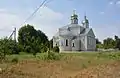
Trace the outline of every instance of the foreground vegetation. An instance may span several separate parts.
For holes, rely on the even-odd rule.
[[[55,55],[52,55],[52,58],[54,58],[54,60],[46,59],[46,55],[47,56],[49,55],[46,53],[38,53],[35,58],[32,54],[28,54],[23,52],[18,55],[14,54],[14,55],[7,56],[8,60],[7,61],[0,64],[0,68],[4,69],[3,70],[0,75],[1,78],[34,78],[41,78],[39,77],[46,78],[50,78],[48,77],[56,78],[57,75],[57,78],[67,78],[69,77],[74,78],[74,76],[81,72],[81,71],[89,69],[89,68],[107,64],[108,65],[117,61],[119,62],[120,58],[120,52],[88,52],[76,53],[78,52],[72,53],[59,53],[61,54],[55,53]],[[80,78],[90,78],[88,77],[77,77]],[[106,71],[104,70],[103,72],[106,72],[107,70]],[[105,69],[105,67],[101,69]],[[106,77],[101,77],[104,78]],[[115,77],[110,77],[113,78]],[[94,76],[93,78],[95,78]]]
[[[77,63],[85,66],[86,67],[88,65],[93,64],[91,65],[95,64],[99,64],[104,63],[110,61],[108,62],[113,61],[120,60],[120,52],[85,52],[77,53],[79,52],[71,53],[63,53],[57,54],[59,53],[54,53],[50,54],[50,55],[49,57],[48,53],[39,53],[35,56],[37,57],[35,57],[31,54],[26,53],[22,52],[18,55],[17,54],[11,55],[7,55],[6,59],[7,57],[6,61],[5,61],[0,65],[4,64],[3,65],[6,63],[7,64],[11,63],[11,64],[13,63],[14,65],[14,62],[17,63],[22,61],[25,60],[44,61],[42,60],[46,61],[50,60],[57,61],[63,61],[68,62],[72,60],[74,62],[79,62]],[[73,64],[77,65],[77,64],[73,63]]]

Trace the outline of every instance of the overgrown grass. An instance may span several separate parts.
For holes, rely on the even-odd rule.
[[[55,54],[51,53],[51,54],[53,57],[51,58],[55,58],[52,60],[55,60],[56,57],[56,60],[58,56],[58,59],[63,60],[71,59],[78,58],[91,59],[95,59],[99,60],[97,59],[110,60],[119,60],[120,58],[120,52],[83,52],[81,53],[63,53],[57,54],[59,53],[53,53]],[[12,60],[14,58],[18,58],[20,60],[25,60],[30,59],[34,60],[38,59],[36,60],[41,60],[45,59],[48,55],[48,53],[38,53],[35,58],[32,54],[21,53],[17,55],[13,54],[15,55],[7,55],[8,60]]]
[[[40,60],[38,61],[43,60],[49,60],[58,61],[58,62],[60,61],[65,63],[65,67],[71,69],[76,69],[87,68],[87,67],[96,65],[105,63],[117,60],[120,60],[120,52],[89,52],[73,53],[59,53],[61,54],[55,53],[51,53],[49,57],[47,53],[38,53],[35,58],[32,54],[27,54],[23,52],[21,53],[18,55],[8,55],[7,58],[9,63],[13,62],[17,62],[16,63],[23,60]],[[4,65],[0,64],[0,68],[1,67]],[[7,62],[6,64],[8,64]]]

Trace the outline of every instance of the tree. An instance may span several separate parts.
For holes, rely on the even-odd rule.
[[[119,37],[115,35],[114,37],[115,39],[115,48],[118,48],[120,51],[120,38]]]
[[[26,52],[30,53],[34,53],[35,56],[35,53],[40,52],[41,52],[42,48],[45,48],[41,46],[46,45],[47,48],[48,46],[47,42],[48,44],[48,38],[45,34],[45,33],[42,32],[42,31],[34,29],[34,27],[28,24],[24,26],[19,29],[18,34],[18,39],[19,45],[23,46],[23,51]]]
[[[103,45],[104,44],[96,44],[96,48],[104,48]]]
[[[98,38],[96,40],[96,50],[99,48],[103,48],[103,44],[100,42]]]
[[[105,49],[114,48],[115,48],[115,42],[112,38],[108,38],[103,40],[103,44]]]
[[[19,54],[19,50],[18,43],[17,44],[14,40],[10,39],[9,40],[6,36],[6,38],[0,39],[0,59],[5,59],[6,55],[17,54]]]
[[[49,45],[50,49],[53,49],[53,40],[52,38],[49,42]]]
[[[117,39],[118,41],[119,37],[115,35],[114,37],[116,41]]]
[[[96,39],[96,44],[100,44],[102,43],[98,40],[100,39]]]

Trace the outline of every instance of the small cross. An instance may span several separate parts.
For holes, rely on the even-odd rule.
[[[73,14],[76,14],[76,10],[73,10]]]

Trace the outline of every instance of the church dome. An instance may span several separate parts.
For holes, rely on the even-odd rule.
[[[85,23],[89,23],[88,18],[87,20],[86,18]]]
[[[79,16],[76,14],[72,14],[71,17],[73,17],[77,18]]]
[[[85,22],[85,20],[83,20],[82,23],[83,25]]]
[[[89,22],[89,21],[86,17],[85,15],[83,22],[82,20],[82,24],[88,24]]]

